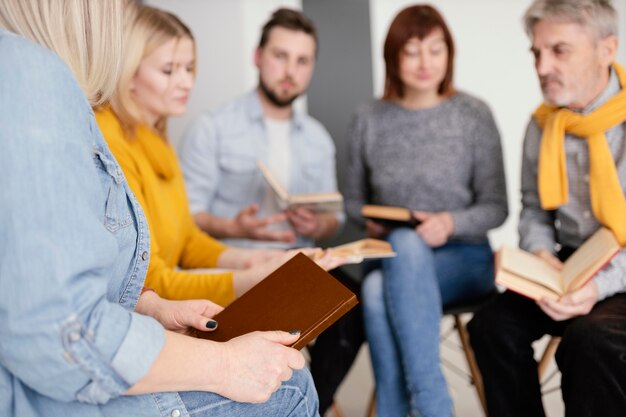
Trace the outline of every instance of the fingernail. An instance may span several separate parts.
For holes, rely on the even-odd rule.
[[[208,322],[207,320],[206,327],[209,329],[213,329],[217,328],[218,324],[215,320],[209,320]]]
[[[302,333],[299,331],[301,330],[293,330],[289,332],[290,334],[294,335]]]

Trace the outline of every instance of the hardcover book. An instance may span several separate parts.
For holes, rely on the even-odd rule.
[[[290,195],[287,191],[275,178],[263,162],[257,160],[257,164],[265,180],[275,195],[279,203],[280,209],[285,209],[301,207],[305,207],[318,212],[341,212],[343,209],[343,196],[338,192],[318,193],[300,194]]]
[[[496,282],[504,287],[528,297],[537,300],[543,297],[557,300],[566,293],[582,287],[620,251],[621,247],[612,232],[606,228],[601,228],[586,241],[564,262],[562,270],[559,271],[542,259],[524,250],[505,246],[498,253]]]
[[[413,215],[412,211],[409,209],[404,207],[373,205],[364,205],[361,210],[361,215],[366,218],[391,228],[400,227],[409,227],[414,228],[420,223]]]
[[[308,257],[300,252],[243,295],[234,301],[214,317],[219,326],[214,332],[197,332],[198,337],[215,341],[224,342],[241,335],[255,331],[281,330],[286,331],[299,330],[302,336],[291,346],[297,349],[301,349],[357,304],[356,296]]]

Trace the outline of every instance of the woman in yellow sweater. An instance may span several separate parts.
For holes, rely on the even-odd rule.
[[[224,306],[250,288],[288,259],[293,253],[273,250],[249,250],[227,247],[198,229],[189,211],[182,174],[173,149],[166,139],[166,121],[168,116],[179,115],[186,111],[188,96],[194,83],[195,67],[195,44],[190,30],[175,16],[164,11],[148,7],[140,7],[139,13],[127,30],[126,41],[127,51],[120,81],[109,106],[96,113],[97,122],[111,150],[121,167],[132,190],[146,214],[151,236],[150,264],[145,284],[166,299],[207,298]],[[233,269],[235,272],[209,273],[192,273],[184,270],[213,267]]]

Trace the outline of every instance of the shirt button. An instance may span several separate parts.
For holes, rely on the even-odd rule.
[[[584,181],[588,183],[589,181],[589,175],[584,175],[584,178],[583,176]]]
[[[589,219],[591,216],[590,210],[589,212],[588,210],[583,213],[583,217],[586,219]]]
[[[172,417],[180,417],[181,413],[178,409],[176,409],[172,411],[171,416]]]
[[[144,251],[141,256],[142,260],[146,261],[148,259],[149,255],[147,251]]]
[[[70,340],[70,341],[75,342],[79,341],[81,337],[79,333],[77,332],[71,332],[69,336]]]

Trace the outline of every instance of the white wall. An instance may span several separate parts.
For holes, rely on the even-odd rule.
[[[521,19],[531,0],[474,0],[470,1],[454,0],[438,0],[432,3],[440,10],[451,29],[457,48],[455,67],[455,85],[460,89],[480,97],[488,103],[494,113],[502,138],[509,199],[509,217],[503,226],[491,233],[490,238],[495,249],[504,243],[517,245],[517,227],[520,205],[519,183],[520,155],[524,131],[532,110],[540,103],[541,97],[529,48],[530,44],[522,27]],[[374,86],[375,95],[380,96],[384,85],[384,63],[382,56],[385,35],[393,18],[399,11],[416,2],[405,0],[370,0],[371,14]],[[626,65],[626,0],[613,0],[620,16],[620,48],[618,61]]]
[[[493,111],[502,136],[510,207],[510,215],[506,223],[490,235],[495,248],[504,243],[513,245],[517,243],[517,220],[520,208],[519,193],[520,152],[524,129],[531,111],[541,100],[529,49],[529,42],[522,28],[521,17],[532,0],[438,0],[434,3],[440,10],[450,25],[457,47],[457,56],[455,70],[457,87],[481,98],[489,104]],[[257,76],[252,59],[261,27],[273,10],[282,5],[300,9],[302,0],[146,0],[145,3],[173,11],[192,29],[196,38],[198,51],[198,73],[196,87],[191,97],[189,112],[185,115],[172,120],[170,124],[171,141],[177,143],[187,122],[203,110],[217,107],[250,89],[256,84]],[[385,34],[392,19],[399,10],[415,2],[407,0],[369,0],[372,34],[373,80],[375,95],[379,97],[382,91],[384,72],[382,49]],[[620,47],[618,61],[626,65],[626,0],[614,0],[620,19]],[[351,59],[347,51],[345,59]]]

